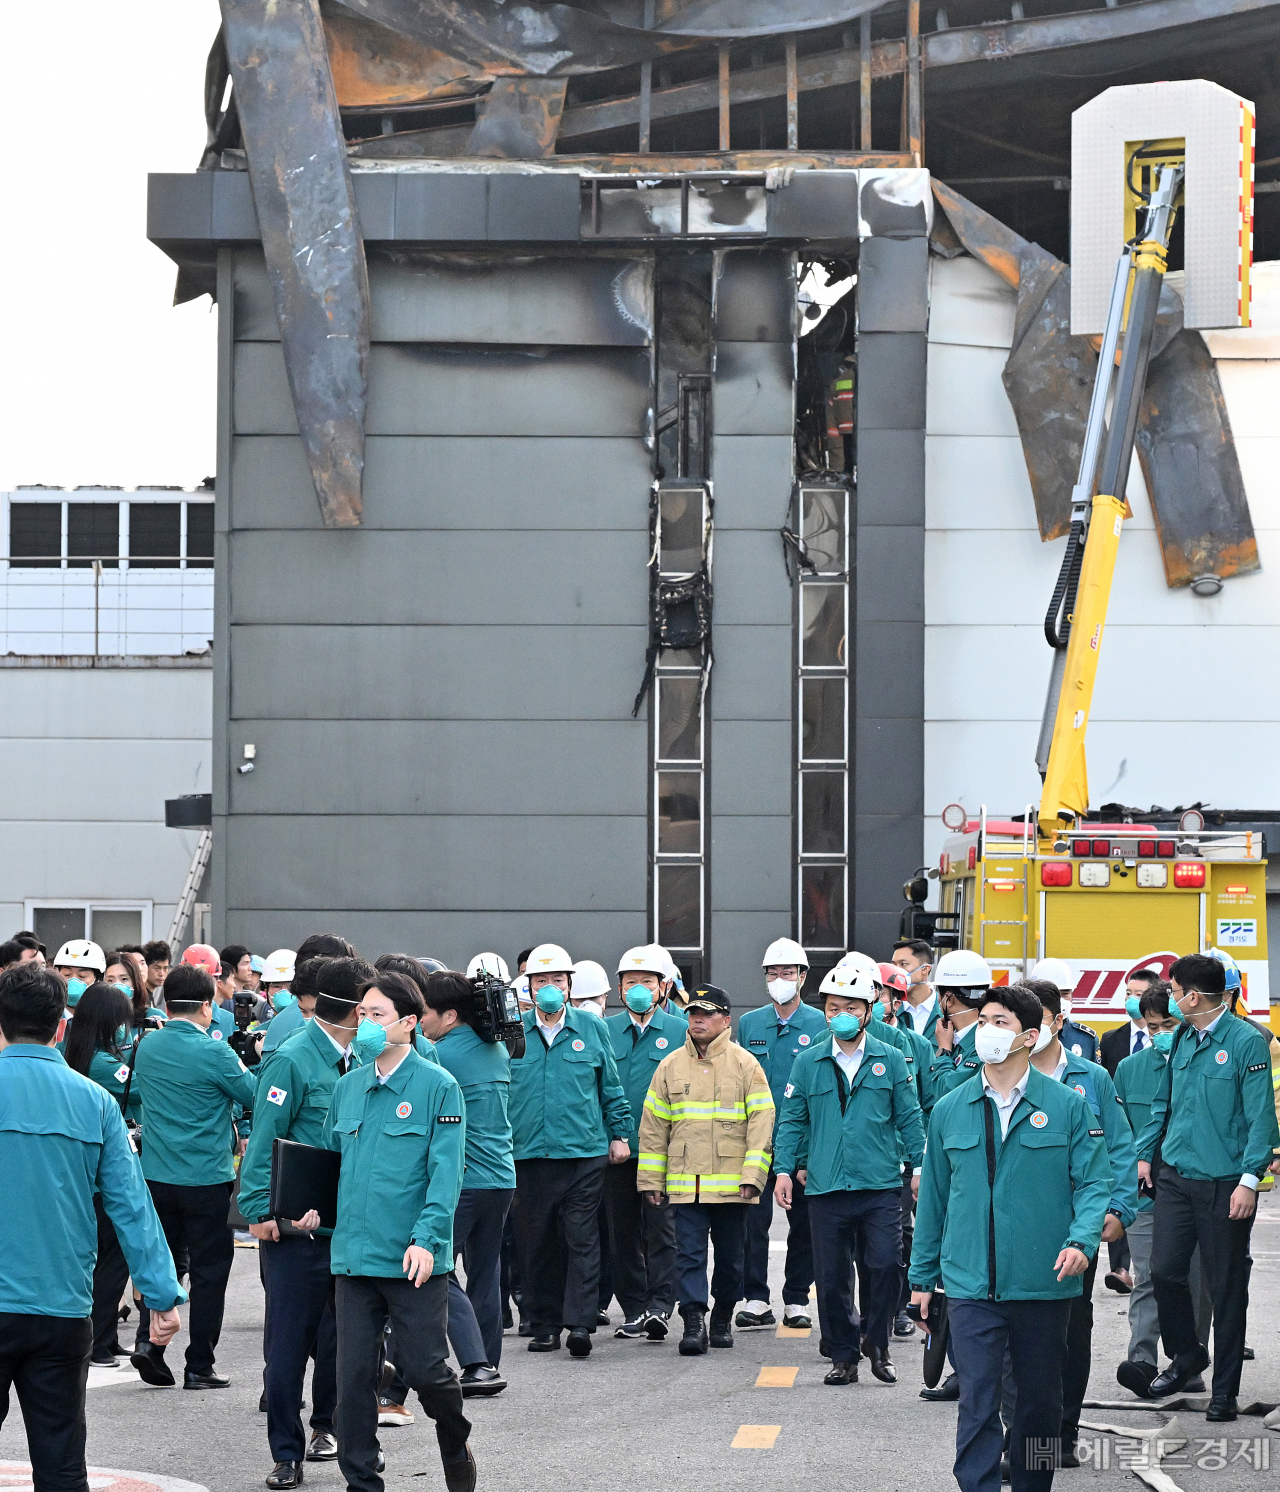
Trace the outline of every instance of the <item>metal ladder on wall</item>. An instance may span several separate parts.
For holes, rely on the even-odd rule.
[[[212,847],[212,833],[210,828],[202,828],[198,841],[171,924],[168,937],[169,944],[176,949],[193,911],[197,894],[210,860]]]

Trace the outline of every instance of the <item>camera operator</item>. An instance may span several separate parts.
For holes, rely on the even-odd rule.
[[[506,1384],[499,1372],[503,1335],[500,1293],[500,1261],[503,1230],[516,1185],[512,1133],[508,1112],[511,1061],[506,1047],[491,1029],[488,1010],[472,981],[456,971],[442,971],[428,975],[421,1029],[436,1045],[437,1061],[460,1083],[466,1107],[465,1171],[453,1228],[454,1255],[461,1253],[467,1281],[465,1297],[455,1275],[450,1275],[450,1341],[463,1369],[461,1380],[464,1397],[499,1392]]]
[[[34,1486],[43,1489],[87,1489],[85,1395],[91,1341],[92,1272],[96,1250],[95,1196],[118,1234],[130,1272],[152,1311],[151,1330],[156,1343],[167,1342],[179,1328],[177,1305],[184,1299],[132,1151],[118,1105],[103,1089],[70,1068],[53,1048],[67,993],[62,979],[33,961],[6,971],[0,981],[0,1171],[4,1178],[7,1204],[0,1216],[0,1346],[0,1422],[8,1408],[10,1383],[16,1388],[25,1426]]]
[[[185,1389],[226,1388],[230,1379],[214,1372],[214,1354],[221,1328],[226,1288],[235,1249],[227,1215],[233,1180],[233,1106],[253,1107],[255,1079],[225,1042],[208,1039],[215,985],[208,973],[187,963],[172,969],[164,985],[169,1019],[164,1029],[151,1033],[139,1046],[134,1076],[148,1121],[141,1165],[175,1261],[185,1249],[189,1260],[191,1308],[184,1380]],[[131,1361],[146,1383],[169,1387],[175,1381],[159,1347],[153,1343],[134,1354]]]
[[[302,1460],[332,1460],[338,1455],[332,1420],[336,1401],[336,1352],[329,1228],[307,1235],[281,1226],[268,1210],[272,1151],[276,1138],[318,1147],[337,1080],[361,1061],[351,1045],[359,1019],[359,987],[374,977],[372,967],[356,958],[312,959],[316,991],[312,1019],[283,1047],[264,1058],[259,1069],[255,1124],[241,1166],[240,1208],[259,1244],[266,1308],[264,1323],[265,1389],[270,1450],[275,1463],[265,1482],[272,1489],[296,1488],[303,1479]],[[300,1413],[307,1356],[315,1357],[310,1442],[305,1441]]]

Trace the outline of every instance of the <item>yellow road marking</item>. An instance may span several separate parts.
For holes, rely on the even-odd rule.
[[[754,1386],[765,1388],[792,1388],[799,1371],[799,1367],[779,1366],[762,1366]]]
[[[731,1444],[731,1448],[773,1448],[782,1427],[778,1425],[741,1425]]]
[[[784,1324],[779,1324],[776,1330],[776,1338],[809,1338],[812,1328],[800,1328],[790,1327]]]

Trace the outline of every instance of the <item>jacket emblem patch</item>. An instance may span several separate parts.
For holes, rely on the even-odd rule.
[[[809,1045],[811,1040],[810,1036],[806,1034],[801,1034],[798,1038],[799,1045],[803,1047]]]
[[[412,1112],[412,1104],[407,1101],[403,1101],[397,1106],[395,1112],[397,1117],[403,1119],[408,1118]]]
[[[267,1096],[267,1101],[282,1107],[287,1096],[287,1090],[272,1086],[268,1091]]]
[[[580,1039],[575,1039],[571,1045],[571,1049],[576,1052],[582,1052],[585,1048],[585,1043]]]
[[[1225,1050],[1219,1050],[1215,1056],[1215,1060],[1218,1065],[1225,1065],[1229,1059],[1229,1053]]]
[[[884,1063],[878,1061],[872,1064],[871,1071],[874,1076],[884,1076],[886,1069]]]
[[[114,1076],[117,1081],[123,1083],[128,1079],[129,1073],[129,1069],[127,1065],[123,1065],[115,1071]]]
[[[1029,1122],[1031,1126],[1037,1129],[1042,1129],[1048,1124],[1048,1117],[1046,1113],[1042,1111],[1037,1111],[1030,1116]]]
[[[655,1047],[660,1050],[665,1050],[668,1045],[667,1039],[663,1037],[658,1037],[655,1041]]]
[[[441,1115],[437,1117],[437,1124],[458,1124],[462,1122],[461,1116],[455,1115]]]

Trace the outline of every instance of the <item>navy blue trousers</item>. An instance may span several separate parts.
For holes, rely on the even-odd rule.
[[[454,1275],[449,1276],[448,1336],[456,1358],[464,1369],[483,1362],[498,1368],[501,1358],[503,1336],[500,1285],[502,1239],[514,1189],[465,1189],[461,1191],[453,1225],[453,1244],[455,1255],[461,1255],[467,1283],[464,1291]]]
[[[842,1191],[809,1196],[808,1205],[821,1333],[835,1362],[858,1362],[861,1340],[887,1350],[890,1324],[897,1310],[900,1286],[902,1240],[900,1187],[889,1190]],[[852,1286],[855,1256],[858,1262],[860,1299],[863,1315],[860,1323],[853,1309]]]
[[[793,1202],[788,1217],[788,1231],[782,1295],[784,1305],[807,1306],[815,1272],[810,1223],[804,1186],[793,1177]],[[747,1300],[770,1300],[768,1277],[770,1229],[773,1215],[773,1203],[776,1175],[771,1169],[757,1206],[752,1206],[746,1225],[743,1296]]]
[[[336,1397],[336,1331],[329,1237],[283,1236],[279,1242],[260,1241],[259,1252],[265,1295],[264,1346],[268,1438],[273,1460],[303,1461],[307,1443],[300,1415],[308,1357],[315,1357],[310,1428],[332,1434]]]
[[[714,1247],[715,1257],[709,1292],[719,1312],[730,1313],[742,1296],[747,1215],[755,1209],[752,1204],[741,1202],[708,1203],[689,1202],[674,1204],[676,1232],[676,1296],[682,1307],[693,1306],[706,1310],[708,1302],[708,1241]]]

